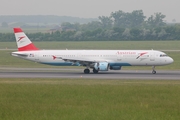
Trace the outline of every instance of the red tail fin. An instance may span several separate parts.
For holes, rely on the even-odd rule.
[[[14,28],[14,32],[17,44],[18,50],[19,51],[28,51],[35,50],[39,50],[31,41],[25,34],[22,30],[21,28]]]

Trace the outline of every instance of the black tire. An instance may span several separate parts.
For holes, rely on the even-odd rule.
[[[156,71],[154,70],[153,69],[152,74],[156,74]]]
[[[93,73],[97,74],[99,71],[95,69],[93,69]]]
[[[91,73],[90,72],[90,70],[88,69],[84,69],[84,73],[87,74]]]

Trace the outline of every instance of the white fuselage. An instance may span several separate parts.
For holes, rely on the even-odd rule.
[[[13,52],[12,55],[15,56],[25,59],[37,62],[44,64],[54,65],[63,66],[81,65],[92,62],[105,62],[109,63],[110,66],[158,66],[171,64],[173,61],[173,59],[164,53],[160,51],[150,50],[37,50],[33,51],[27,51]]]
[[[18,49],[18,52],[12,52],[12,55],[18,57],[28,60],[29,60],[44,64],[62,66],[86,66],[86,70],[85,68],[83,72],[87,74],[90,73],[89,67],[93,69],[93,73],[98,73],[98,71],[102,71],[115,70],[120,70],[122,66],[153,66],[153,70],[152,73],[156,75],[155,66],[167,65],[172,63],[173,59],[164,53],[160,51],[148,50],[39,50],[31,41],[22,30],[21,28],[14,28],[14,32]]]

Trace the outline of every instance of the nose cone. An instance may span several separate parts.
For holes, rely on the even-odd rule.
[[[170,64],[174,62],[174,61],[170,56],[167,61],[168,64]]]

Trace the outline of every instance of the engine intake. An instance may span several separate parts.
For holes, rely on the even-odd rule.
[[[94,68],[95,70],[100,71],[108,71],[109,65],[109,63],[105,62],[98,62],[100,63],[95,63]]]

